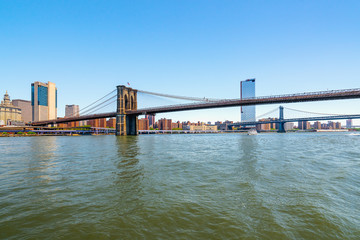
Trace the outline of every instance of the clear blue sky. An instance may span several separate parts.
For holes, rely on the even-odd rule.
[[[124,1],[35,1],[0,0],[0,96],[8,90],[12,98],[30,99],[30,84],[35,81],[51,81],[57,83],[59,104],[58,115],[63,116],[65,104],[79,104],[81,108],[114,89],[116,85],[130,83],[132,87],[145,90],[179,95],[220,98],[234,98],[239,96],[239,81],[249,78],[257,78],[257,96],[333,89],[360,88],[360,1],[303,0],[283,1],[223,1],[208,0]],[[230,108],[158,115],[180,120],[239,120],[239,108]],[[359,100],[317,103],[293,104],[289,107],[321,112],[360,113]],[[260,114],[276,107],[272,105],[256,108]]]

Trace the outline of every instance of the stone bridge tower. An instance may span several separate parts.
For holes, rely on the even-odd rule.
[[[138,120],[136,115],[127,115],[127,111],[132,110],[137,110],[137,90],[122,85],[117,86],[117,105],[116,128],[116,136],[133,135],[138,135]]]

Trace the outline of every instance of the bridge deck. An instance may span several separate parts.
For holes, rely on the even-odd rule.
[[[171,112],[179,111],[196,110],[212,108],[219,108],[239,106],[256,105],[260,105],[282,103],[308,102],[313,101],[337,100],[344,99],[349,99],[360,98],[360,89],[350,89],[348,90],[341,90],[321,92],[306,93],[286,95],[276,96],[261,97],[246,99],[236,99],[220,101],[209,102],[203,103],[197,103],[178,105],[150,108],[140,109],[126,112],[127,114],[134,115],[138,115],[151,114]]]
[[[214,108],[218,108],[253,105],[260,105],[282,103],[308,102],[313,101],[337,100],[344,99],[351,99],[360,98],[360,89],[349,89],[347,90],[340,90],[320,92],[304,93],[286,95],[262,97],[253,98],[240,100],[240,99],[223,100],[201,103],[197,103],[177,105],[149,108],[127,111],[126,115],[140,115],[173,112],[205,109]],[[117,112],[111,112],[109,113],[88,115],[77,117],[56,119],[52,120],[42,121],[32,123],[33,126],[38,126],[52,124],[86,120],[115,117]]]

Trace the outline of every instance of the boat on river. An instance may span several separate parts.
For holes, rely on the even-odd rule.
[[[257,135],[258,133],[256,129],[255,128],[251,128],[253,129],[248,130],[247,135]]]

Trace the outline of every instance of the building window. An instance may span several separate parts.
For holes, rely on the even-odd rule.
[[[48,106],[48,88],[43,86],[38,86],[38,105],[47,106]]]
[[[34,84],[32,84],[31,87],[31,105],[34,106]]]

